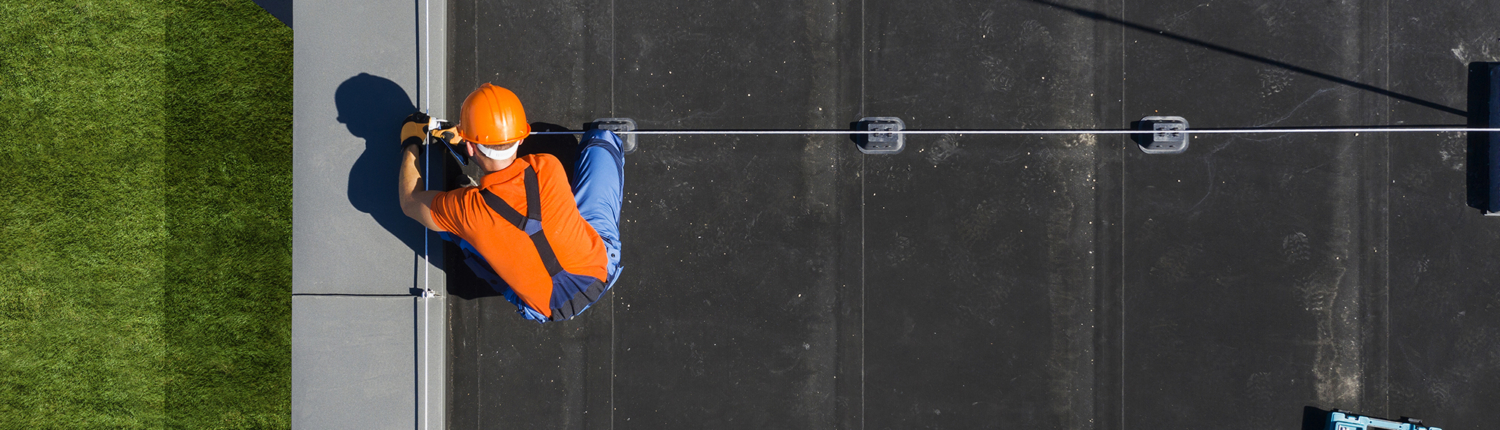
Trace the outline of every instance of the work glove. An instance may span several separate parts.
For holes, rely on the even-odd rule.
[[[456,148],[460,147],[461,141],[457,133],[457,125],[452,124],[440,121],[437,129],[430,130],[430,135],[440,141],[448,143]]]
[[[423,113],[417,112],[410,115],[404,120],[401,132],[401,146],[403,150],[408,146],[413,145],[425,145],[428,132],[428,126],[430,122],[430,117]]]

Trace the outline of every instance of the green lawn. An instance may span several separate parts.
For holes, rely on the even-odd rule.
[[[0,319],[0,428],[284,428],[289,427],[292,31],[247,0],[186,2],[0,0],[0,75],[0,122],[6,126],[0,154]]]

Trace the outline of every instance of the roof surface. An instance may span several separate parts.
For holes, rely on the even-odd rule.
[[[1444,429],[1492,428],[1500,398],[1500,299],[1493,274],[1500,273],[1500,219],[1483,217],[1472,200],[1475,140],[1463,133],[1364,134],[1196,135],[1183,155],[1147,155],[1126,137],[910,136],[901,155],[865,155],[839,136],[640,136],[640,151],[627,157],[623,277],[606,301],[572,322],[537,326],[451,265],[451,428],[524,427],[563,428],[1296,428],[1313,409],[1341,409],[1379,416],[1416,416]],[[483,81],[510,88],[522,98],[531,120],[573,130],[599,117],[631,117],[644,129],[839,129],[864,116],[898,116],[911,128],[1126,128],[1146,115],[1181,115],[1200,128],[1240,127],[1467,124],[1472,63],[1500,61],[1500,2],[932,1],[691,2],[590,0],[489,2],[454,0],[450,14],[449,110]]]

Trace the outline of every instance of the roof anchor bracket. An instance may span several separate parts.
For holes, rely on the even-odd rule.
[[[599,118],[585,125],[584,130],[590,130],[594,129],[605,130],[618,133],[621,132],[628,132],[637,130],[637,126],[634,120],[630,118]],[[637,147],[637,137],[634,133],[621,135],[623,147],[621,148],[623,154],[628,155],[636,151]]]
[[[901,133],[852,133],[851,137],[861,152],[865,154],[878,155],[899,154],[904,149],[905,135]],[[897,132],[905,130],[904,123],[899,117],[864,117],[852,124],[852,130],[857,132],[868,131]]]
[[[1146,116],[1138,122],[1138,129],[1144,131],[1155,131],[1149,134],[1143,133],[1133,135],[1143,152],[1150,154],[1174,154],[1186,152],[1189,143],[1188,122],[1185,118],[1178,116]]]

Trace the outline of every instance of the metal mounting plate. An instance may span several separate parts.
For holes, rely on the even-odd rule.
[[[586,125],[584,129],[593,129],[608,130],[613,132],[632,131],[636,130],[637,126],[634,120],[630,118],[598,118]],[[621,135],[623,142],[622,153],[627,155],[633,153],[637,148],[637,136],[633,134]]]
[[[1188,124],[1187,120],[1179,116],[1146,116],[1139,121],[1139,129],[1155,131],[1151,134],[1138,134],[1134,135],[1143,152],[1150,154],[1173,154],[1185,152],[1188,147],[1189,141]]]
[[[858,133],[851,136],[860,151],[866,154],[896,154],[902,152],[904,148],[904,134],[894,133]],[[853,126],[853,131],[901,131],[905,129],[903,120],[896,117],[865,117],[856,122]]]

